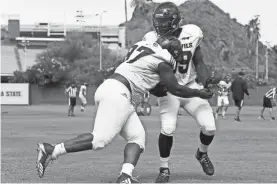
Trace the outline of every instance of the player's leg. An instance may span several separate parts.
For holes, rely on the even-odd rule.
[[[200,141],[200,145],[196,153],[196,157],[199,162],[201,165],[204,172],[208,175],[213,175],[214,173],[214,167],[211,161],[208,156],[208,148],[211,143],[212,143],[215,133],[216,129],[216,125],[215,120],[213,113],[213,110],[208,101],[200,98],[190,98],[186,99],[183,99],[182,103],[181,101],[181,106],[183,106],[186,111],[195,119],[197,123],[200,127],[200,133],[199,137]],[[191,88],[198,89],[202,88],[197,83],[193,83],[188,86]]]
[[[83,100],[83,104],[84,110],[86,108],[87,104],[87,98],[85,96]]]
[[[267,106],[267,99],[264,95],[263,100],[263,107],[260,114],[259,119],[264,119],[265,120],[264,116],[263,115],[264,111]]]
[[[85,97],[84,96],[80,96],[81,104],[81,112],[84,112],[87,102]]]
[[[218,117],[218,115],[221,109],[222,105],[222,97],[220,96],[218,96],[217,101],[217,108],[215,112],[215,119],[219,118]]]
[[[72,107],[71,113],[72,112],[71,116],[75,116],[74,111],[74,109],[76,105],[76,97],[72,98],[72,105],[71,103]]]
[[[108,93],[110,88],[119,90],[121,86],[117,86],[112,83],[110,86],[108,81],[105,85],[100,86],[96,92],[95,96],[95,100],[97,104],[97,110],[94,124],[94,128],[92,133],[88,133],[82,134],[74,138],[59,144],[54,145],[47,143],[39,143],[38,153],[37,170],[40,177],[43,177],[45,169],[50,161],[55,159],[59,156],[68,153],[78,152],[92,149],[96,150],[101,149],[111,142],[114,137],[119,133],[129,117],[133,110],[132,106],[128,98],[121,94],[129,93],[127,88],[119,93],[114,94],[111,97]]]
[[[223,101],[222,114],[223,118],[225,118],[226,112],[228,108],[229,104],[229,101],[228,96],[224,96]]]
[[[130,179],[131,183],[136,182],[137,182],[132,176],[133,171],[139,159],[140,155],[143,151],[145,147],[145,131],[138,116],[135,112],[133,112],[122,129],[120,133],[121,136],[127,141],[127,145],[125,146],[124,153],[124,159],[120,175],[118,178],[117,183],[120,183],[126,180]]]
[[[68,116],[71,116],[71,98],[68,98]]]
[[[271,120],[275,120],[275,117],[272,116],[272,112],[273,104],[272,100],[268,98],[268,104],[269,112]]]
[[[158,99],[159,104],[160,108],[161,126],[161,130],[158,141],[160,157],[160,172],[155,182],[157,183],[161,183],[168,182],[169,180],[170,173],[168,164],[171,150],[173,143],[173,135],[176,129],[177,120],[180,104],[180,102],[178,98],[169,93],[168,94],[168,95],[164,97]]]
[[[240,118],[240,114],[243,104],[243,100],[235,100],[235,106],[237,106],[236,117],[235,116],[235,121],[240,122],[241,121]]]
[[[81,100],[80,111],[83,112],[84,112],[84,108],[82,96],[79,96],[80,102]]]
[[[261,115],[260,113],[259,119],[264,119],[265,121],[265,119],[263,115],[265,108],[264,106],[261,111]]]

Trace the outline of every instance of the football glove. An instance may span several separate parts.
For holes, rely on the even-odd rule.
[[[168,91],[166,87],[162,83],[158,83],[154,88],[149,91],[151,94],[157,97],[160,97],[167,96],[167,91]]]
[[[199,97],[203,99],[208,99],[212,98],[214,94],[213,91],[209,90],[211,89],[204,88],[200,90],[199,91]]]
[[[215,85],[216,85],[220,82],[221,78],[220,76],[216,76],[212,77],[209,77],[206,81],[206,83],[204,87],[207,88],[210,86]]]

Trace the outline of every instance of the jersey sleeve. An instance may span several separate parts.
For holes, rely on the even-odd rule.
[[[143,41],[152,42],[156,42],[158,38],[156,33],[153,31],[146,33],[142,40]]]

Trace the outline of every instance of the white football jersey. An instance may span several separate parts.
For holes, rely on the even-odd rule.
[[[81,85],[79,93],[79,96],[86,96],[87,87],[85,85]]]
[[[228,96],[229,94],[230,88],[231,86],[231,82],[226,83],[228,82],[225,81],[223,80],[219,82],[218,87],[219,85],[219,89],[220,91],[219,92],[220,96]]]
[[[185,85],[190,82],[196,79],[196,75],[195,68],[193,64],[192,59],[194,55],[196,49],[200,44],[203,38],[203,33],[201,29],[197,26],[192,24],[188,24],[181,27],[182,28],[182,32],[180,34],[179,39],[182,45],[184,54],[184,58],[182,64],[181,62],[177,63],[177,65],[175,75],[180,85]],[[151,31],[146,34],[143,38],[144,41],[155,41],[158,39],[158,35],[155,31]]]
[[[176,61],[166,49],[162,49],[160,45],[155,42],[140,41],[133,46],[129,51],[125,58],[123,63],[119,65],[115,71],[115,73],[118,73],[125,77],[130,83],[133,95],[137,96],[141,96],[153,88],[160,82],[160,78],[158,72],[158,65],[162,62],[166,62],[171,65],[173,69],[176,67]]]

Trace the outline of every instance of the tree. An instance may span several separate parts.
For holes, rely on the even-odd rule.
[[[260,24],[259,15],[256,15],[254,18],[249,21],[248,25],[246,25],[246,33],[247,37],[249,40],[249,44],[255,47],[256,65],[256,80],[258,80],[259,75],[259,48],[260,30]]]
[[[104,71],[99,71],[99,60],[100,56],[99,43],[97,40],[93,40],[90,36],[89,39],[85,34],[75,33],[66,38],[65,42],[51,44],[46,50],[36,56],[36,64],[34,65],[25,72],[16,71],[13,78],[10,80],[13,82],[27,82],[31,83],[45,85],[52,84],[63,84],[72,81],[89,82],[87,83],[99,85],[103,80],[105,78],[110,74],[110,68],[114,69],[113,68],[118,65],[122,59],[123,55],[115,54],[104,45],[102,58]]]

